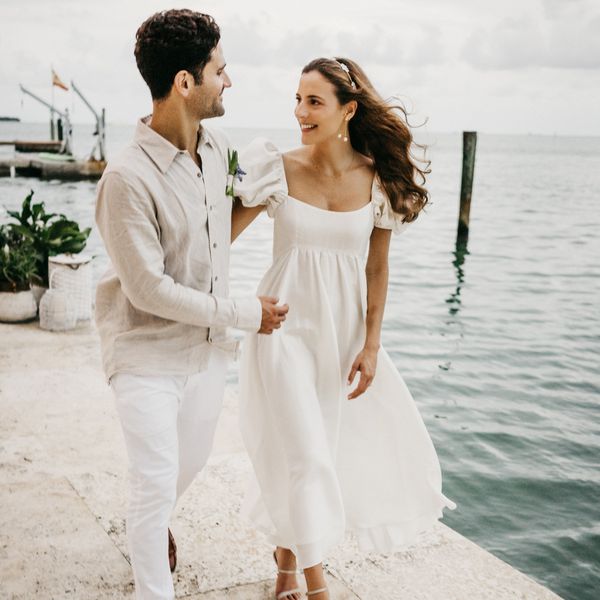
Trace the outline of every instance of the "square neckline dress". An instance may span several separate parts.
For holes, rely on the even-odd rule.
[[[285,323],[270,336],[253,333],[245,336],[240,367],[240,422],[243,439],[255,472],[241,511],[273,544],[294,550],[301,570],[321,562],[330,548],[343,540],[347,531],[353,533],[361,550],[388,553],[408,548],[443,515],[443,509],[457,506],[441,493],[441,470],[435,449],[411,395],[386,351],[380,347],[375,378],[366,393],[349,402],[346,377],[365,340],[367,297],[365,262],[373,226],[400,232],[407,226],[393,210],[376,176],[369,203],[353,211],[335,211],[319,208],[288,195],[282,155],[269,140],[258,138],[240,154],[240,165],[247,173],[234,190],[245,206],[265,205],[274,222],[273,261],[258,286],[257,295],[275,296],[290,307]]]

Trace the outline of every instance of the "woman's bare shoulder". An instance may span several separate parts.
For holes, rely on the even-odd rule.
[[[306,147],[301,146],[283,153],[283,158],[286,170],[293,171],[303,170],[311,165]]]
[[[305,146],[300,146],[298,147],[283,153],[283,157],[290,162],[301,163],[307,162],[308,158],[308,154],[307,150]]]

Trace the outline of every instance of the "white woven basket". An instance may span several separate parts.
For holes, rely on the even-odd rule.
[[[41,299],[39,307],[39,320],[40,328],[52,331],[64,331],[75,328],[77,321],[77,315],[75,309],[74,304],[65,291],[54,289],[48,289]]]
[[[90,320],[92,313],[92,273],[91,256],[78,254],[62,254],[48,258],[48,267],[50,288],[64,292],[71,302],[76,320]]]

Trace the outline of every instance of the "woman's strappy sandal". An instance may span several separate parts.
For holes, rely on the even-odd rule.
[[[177,563],[177,547],[173,536],[169,528],[168,531],[168,551],[169,563],[171,574],[175,571]]]
[[[328,590],[325,586],[324,588],[316,589],[318,590],[307,591],[306,594],[307,597],[325,592],[327,592],[329,598],[329,595]]]
[[[276,600],[284,600],[296,594],[301,594],[301,588],[294,588],[294,589],[283,591],[276,595]],[[273,553],[273,558],[276,565],[278,574],[297,575],[298,571],[296,570],[285,570],[279,569],[279,567],[276,555],[276,550]]]

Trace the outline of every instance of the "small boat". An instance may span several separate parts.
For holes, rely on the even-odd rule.
[[[14,157],[0,158],[0,176],[17,176],[38,177],[42,179],[76,180],[83,179],[100,179],[106,165],[105,152],[105,111],[103,108],[98,114],[72,80],[71,87],[93,114],[96,120],[95,145],[87,159],[78,159],[72,155],[72,127],[68,109],[62,111],[22,86],[21,91],[48,108],[51,115],[51,137],[54,138],[54,115],[59,117],[56,123],[58,132],[58,140],[28,141],[24,140],[0,141],[0,145],[13,145],[15,149]],[[61,81],[60,86],[64,89],[68,89]],[[53,77],[53,85],[58,85]]]

